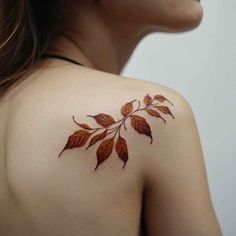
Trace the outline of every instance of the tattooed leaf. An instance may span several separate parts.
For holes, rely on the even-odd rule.
[[[146,109],[146,112],[150,115],[155,117],[160,118],[166,123],[166,120],[162,117],[161,117],[160,113],[152,109]]]
[[[64,148],[59,155],[60,156],[64,150],[69,149],[70,149],[78,147],[82,147],[87,141],[91,134],[91,133],[88,132],[84,130],[79,130],[75,132],[70,136],[69,136],[68,140]]]
[[[117,152],[119,157],[124,163],[123,167],[121,168],[124,168],[128,159],[128,149],[127,144],[125,139],[120,136],[119,136],[116,143],[116,152]]]
[[[172,106],[174,104],[168,100],[168,99],[161,95],[155,95],[154,98],[155,99],[159,101],[160,102],[168,101]]]
[[[74,116],[72,116],[74,122],[82,128],[89,130],[93,130],[92,129],[89,125],[83,123],[83,125],[81,122],[81,124],[76,121]]]
[[[79,124],[80,126],[81,127],[88,130],[92,130],[92,129],[89,125],[85,124]]]
[[[130,116],[131,120],[131,124],[134,128],[137,131],[142,134],[144,134],[150,137],[151,138],[151,142],[150,142],[151,144],[153,140],[150,127],[146,120],[144,120],[146,119],[137,115],[132,115]]]
[[[147,94],[144,98],[144,100],[143,100],[146,106],[147,104],[147,106],[150,105],[152,103],[153,99]]]
[[[96,142],[105,138],[107,133],[107,129],[101,133],[94,136],[90,141],[89,145],[87,146],[86,150],[91,146],[96,143]]]
[[[106,139],[99,145],[99,146],[96,153],[97,155],[97,164],[95,168],[95,170],[96,170],[98,166],[108,158],[112,152],[114,144],[114,137]]]
[[[115,121],[113,117],[107,114],[101,113],[99,114],[94,116],[90,115],[86,115],[89,117],[93,117],[96,121],[99,124],[104,127],[106,127],[110,126],[115,123]]]
[[[174,118],[175,118],[173,114],[171,113],[170,109],[166,106],[155,106],[158,110],[165,114],[169,114],[170,115]]]
[[[133,110],[133,102],[137,100],[132,100],[134,101],[129,102],[122,106],[121,110],[121,114],[124,116],[126,116],[132,112]]]

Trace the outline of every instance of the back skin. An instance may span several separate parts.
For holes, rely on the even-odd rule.
[[[185,235],[198,236],[221,236],[220,228],[211,202],[201,146],[195,120],[191,108],[185,98],[172,89],[159,84],[107,73],[74,65],[66,62],[55,60],[42,70],[38,70],[13,88],[0,101],[0,235],[5,236],[55,236],[127,236],[149,235],[154,236],[181,236]],[[89,141],[83,146],[66,150],[59,156],[70,136],[76,131],[82,129],[73,121],[72,115],[78,123],[85,123],[92,127],[101,127],[91,115],[102,113],[109,114],[117,121],[122,119],[121,106],[135,99],[140,101],[141,107],[145,106],[143,99],[148,93],[151,97],[161,95],[169,99],[173,106],[167,101],[160,102],[160,105],[169,107],[175,119],[169,114],[161,114],[166,123],[161,119],[150,115],[143,110],[135,114],[144,117],[150,126],[153,142],[147,129],[141,134],[132,126],[130,118],[126,120],[126,130],[122,127],[119,134],[126,140],[128,149],[128,161],[123,169],[124,163],[114,148],[110,156],[94,170],[97,164],[96,152],[101,141],[97,142],[86,150]],[[133,111],[138,105],[137,100],[133,105]]]

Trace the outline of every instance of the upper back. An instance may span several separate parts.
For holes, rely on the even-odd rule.
[[[151,145],[151,138],[155,146],[155,131],[151,134],[152,123],[164,121],[156,119],[143,110],[134,112],[140,104],[140,109],[145,106],[144,98],[148,99],[147,94],[151,96],[161,94],[167,96],[169,91],[166,87],[148,82],[113,75],[72,65],[58,66],[57,62],[48,68],[31,75],[13,89],[1,100],[0,109],[0,136],[1,144],[0,163],[2,169],[0,179],[4,184],[0,191],[5,198],[1,199],[1,205],[10,207],[20,215],[21,223],[12,227],[9,220],[17,214],[9,216],[9,212],[1,211],[0,218],[6,221],[5,226],[9,233],[11,228],[13,236],[16,231],[29,234],[33,231],[39,235],[93,235],[93,231],[100,235],[137,235],[140,221],[144,183],[144,175],[145,161],[142,157]],[[169,122],[175,122],[168,116]],[[145,120],[138,120],[140,116]],[[20,222],[18,217],[15,222]]]
[[[159,84],[114,75],[68,64],[64,65],[55,62],[47,69],[39,70],[14,87],[0,102],[0,209],[0,234],[6,236],[16,235],[73,236],[91,236],[96,235],[111,236],[137,236],[146,226],[149,236],[166,235],[216,236],[221,235],[211,202],[199,135],[191,107],[184,98],[173,90]],[[145,220],[145,224],[141,224],[141,216]]]

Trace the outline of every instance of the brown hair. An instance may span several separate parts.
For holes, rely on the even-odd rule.
[[[29,72],[31,67],[34,63],[41,55],[45,50],[53,33],[59,31],[63,26],[62,19],[63,14],[59,9],[59,1],[57,0],[0,0],[0,96],[2,96],[10,87],[13,84],[21,78],[28,72]]]

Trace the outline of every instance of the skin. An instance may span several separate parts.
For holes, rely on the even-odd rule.
[[[165,86],[143,80],[125,77],[119,75],[140,40],[148,34],[154,32],[182,32],[196,28],[201,22],[203,11],[199,2],[194,0],[100,0],[99,2],[90,0],[60,1],[68,16],[66,29],[51,41],[47,51],[64,55],[82,63],[85,67],[54,59],[43,59],[35,63],[35,72],[13,87],[0,101],[0,235],[9,236],[91,236],[95,235],[110,236],[135,236],[139,235],[158,236],[222,236],[221,231],[211,201],[200,141],[194,115],[187,101],[175,91]],[[122,108],[127,102],[135,100],[133,109],[138,110],[137,101],[141,101],[141,108],[144,108],[143,99],[147,94],[151,96],[162,95],[170,101],[164,101],[163,105],[169,106],[173,116],[162,114],[165,121],[151,116],[142,109],[134,114],[145,117],[152,130],[152,134],[147,128],[141,131],[134,118],[125,123],[127,130],[122,127],[121,135],[127,141],[129,157],[124,169],[123,167],[128,155],[123,151],[119,157],[115,151],[95,170],[97,162],[96,155],[97,143],[85,150],[85,147],[70,149],[74,144],[74,139],[62,153],[69,136],[79,129],[77,122],[99,127],[92,116],[102,113],[110,114],[116,121],[123,119]],[[123,112],[130,111],[130,104]]]
[[[154,32],[165,32],[172,33],[188,31],[195,28],[200,24],[203,14],[203,9],[199,1],[195,0],[126,0],[122,1],[114,0],[102,0],[98,2],[91,0],[80,0],[76,1],[62,1],[62,6],[68,14],[67,25],[66,29],[62,33],[68,37],[60,36],[53,40],[49,49],[54,52],[59,52],[81,62],[83,64],[89,67],[116,74],[120,73],[132,54],[138,43],[147,35]]]

